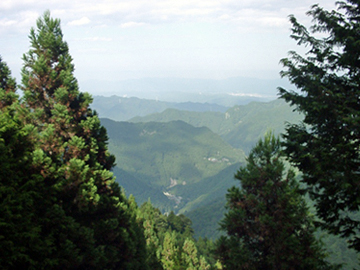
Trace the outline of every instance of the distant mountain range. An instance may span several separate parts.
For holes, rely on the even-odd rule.
[[[293,112],[293,110],[287,103],[282,100],[277,99],[269,102],[252,102],[246,105],[240,105],[230,108],[225,112],[208,112],[182,111],[174,109],[167,109],[160,113],[156,113],[143,117],[136,117],[128,120],[132,122],[167,122],[176,120],[180,120],[188,123],[196,127],[206,126],[215,133],[219,135],[227,142],[234,147],[242,149],[247,153],[266,132],[271,130],[278,134],[284,131],[286,122],[297,123],[303,118],[299,113]]]
[[[236,77],[221,80],[209,79],[164,78],[149,78],[125,80],[113,81],[104,81],[90,80],[81,82],[81,88],[96,95],[109,96],[116,95],[122,97],[139,97],[137,98],[180,103],[181,102],[195,102],[217,104],[228,107],[241,104],[245,104],[252,101],[267,101],[276,99],[278,87],[290,88],[289,82],[284,79],[258,79],[242,77]]]
[[[167,102],[134,98],[124,98],[116,96],[109,97],[95,96],[92,108],[96,110],[102,118],[108,118],[117,121],[142,122],[168,122],[178,120],[183,121],[195,127],[207,127],[212,131],[220,136],[233,147],[242,149],[247,153],[262,135],[263,136],[267,131],[272,130],[277,134],[284,132],[285,122],[295,123],[299,122],[303,117],[299,114],[293,112],[289,105],[282,100],[277,99],[269,102],[251,102],[245,105],[237,105],[229,108],[216,104],[187,102],[183,103]]]
[[[95,109],[99,114],[103,118],[107,118],[112,119],[118,121],[126,121],[134,117],[139,116],[145,116],[154,113],[158,112],[162,112],[168,108],[172,108],[184,111],[188,111],[205,112],[203,111],[225,112],[228,108],[222,105],[205,103],[185,102],[178,103],[174,102],[170,102],[142,99],[135,97],[128,98],[126,97],[113,96],[109,97],[99,96],[95,96],[91,107]]]

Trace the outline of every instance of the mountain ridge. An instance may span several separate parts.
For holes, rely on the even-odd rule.
[[[267,131],[272,130],[277,135],[284,131],[286,122],[296,123],[303,119],[302,115],[294,111],[285,101],[277,99],[269,102],[252,102],[246,105],[237,105],[230,108],[225,112],[206,112],[182,111],[174,109],[167,109],[160,113],[155,113],[142,117],[138,116],[128,120],[131,122],[146,122],[150,121],[161,122],[167,122],[176,120],[180,120],[188,123],[196,127],[206,126],[212,131],[220,136],[227,142],[235,148],[243,149],[247,154],[252,147]]]
[[[224,112],[229,108],[227,107],[216,104],[193,102],[181,102],[181,103],[161,101],[154,100],[142,99],[135,97],[120,97],[114,95],[110,97],[98,96],[94,96],[94,100],[91,106],[103,118],[108,118],[117,121],[126,121],[134,117],[139,116],[144,116],[148,115],[152,113],[161,112],[169,108],[172,108],[186,111],[186,110],[199,112],[203,111]]]
[[[172,210],[179,211],[196,198],[186,196],[186,189],[203,180],[218,174],[223,170],[234,164],[245,161],[245,154],[240,150],[232,147],[222,140],[220,136],[212,132],[206,127],[194,127],[182,121],[174,121],[166,123],[159,123],[155,122],[143,123],[117,122],[109,119],[102,118],[101,123],[108,130],[109,142],[109,148],[119,162],[114,170],[120,184],[125,187],[127,192],[139,194],[137,200],[141,203],[147,201],[148,197],[144,196],[157,190],[157,206],[167,211]],[[143,182],[149,191],[137,191],[134,185],[140,186]],[[126,183],[124,177],[133,182],[133,185]],[[207,190],[198,191],[199,196]],[[164,208],[160,202],[166,202]],[[173,200],[172,204],[167,200]]]
[[[277,95],[277,88],[280,86],[286,88],[291,88],[290,84],[287,80],[282,78],[268,79],[264,79],[244,77],[232,77],[224,79],[208,79],[186,78],[176,78],[166,77],[164,78],[143,78],[111,81],[101,80],[87,80],[81,82],[81,88],[93,93],[109,96],[115,95],[140,98],[173,102],[184,102],[189,101],[205,103],[206,102],[224,105],[224,101],[230,107],[236,104],[230,103],[231,99],[221,100],[226,96],[232,95],[232,100],[246,100],[267,101],[275,99]]]

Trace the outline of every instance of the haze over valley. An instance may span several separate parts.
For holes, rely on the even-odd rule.
[[[281,100],[276,99],[268,102],[250,102],[243,98],[236,101],[245,104],[227,107],[222,103],[225,99],[220,99],[220,104],[192,102],[179,103],[113,96],[109,97],[95,96],[92,106],[99,114],[103,125],[107,129],[109,138],[109,151],[116,155],[117,164],[114,170],[117,180],[125,190],[127,195],[133,194],[140,205],[150,198],[153,204],[163,212],[190,213],[201,207],[212,206],[215,202],[223,204],[227,189],[235,184],[233,176],[240,165],[245,163],[247,153],[266,132],[272,131],[276,134],[283,132],[286,121],[295,123],[301,120],[302,116],[291,109],[288,104]],[[209,226],[214,227],[213,221]]]

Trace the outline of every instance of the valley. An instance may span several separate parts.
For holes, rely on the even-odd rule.
[[[199,197],[203,196],[218,188],[215,183],[204,188],[202,184],[204,180],[215,176],[232,165],[245,162],[245,154],[242,150],[234,148],[224,141],[221,137],[205,127],[194,127],[182,121],[172,121],[165,123],[154,122],[140,123],[118,122],[107,119],[101,119],[102,123],[108,131],[109,139],[109,149],[117,157],[117,165],[114,171],[120,185],[124,187],[127,194],[133,194],[140,204],[148,200],[148,188],[157,192],[155,197],[150,197],[154,205],[165,212],[173,211],[180,212],[195,208],[194,200],[202,201]],[[116,175],[120,171],[126,172],[126,174]]]
[[[100,113],[102,123],[107,130],[109,138],[109,149],[116,157],[117,164],[114,169],[114,173],[119,183],[124,189],[127,195],[133,194],[140,206],[150,198],[154,206],[158,207],[163,212],[169,212],[182,213],[194,217],[195,234],[201,226],[203,232],[207,231],[207,227],[216,227],[224,211],[225,196],[227,189],[236,184],[233,175],[246,160],[246,155],[251,148],[266,132],[271,130],[276,134],[283,132],[286,122],[299,122],[303,117],[294,111],[283,100],[274,100],[267,102],[251,102],[244,105],[236,105],[232,107],[225,107],[215,104],[186,103],[186,110],[182,109],[183,103],[169,103],[135,98],[105,97],[95,97],[93,108]],[[214,222],[204,223],[196,229],[197,217],[203,220],[212,220],[215,215],[219,218]],[[138,114],[125,121],[118,121],[120,108],[124,114],[131,115]],[[210,213],[205,209],[214,206],[217,210]],[[209,237],[214,236],[206,233],[198,235]]]

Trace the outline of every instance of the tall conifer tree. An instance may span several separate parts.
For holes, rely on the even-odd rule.
[[[162,265],[164,270],[170,270],[179,268],[180,264],[179,253],[179,248],[175,245],[177,244],[176,237],[176,232],[174,231],[172,232],[166,231],[164,237],[161,255],[161,259]]]
[[[60,25],[60,20],[51,18],[49,12],[45,12],[43,17],[38,19],[36,29],[31,29],[29,37],[31,45],[30,51],[23,56],[24,64],[22,72],[22,89],[24,93],[22,105],[32,113],[23,115],[25,123],[34,125],[38,131],[38,137],[33,155],[33,167],[39,169],[44,183],[47,187],[47,194],[43,194],[44,212],[41,227],[41,232],[47,240],[48,248],[47,257],[52,258],[51,265],[65,269],[143,269],[145,243],[128,202],[115,182],[113,175],[109,170],[114,166],[114,156],[109,154],[107,147],[107,135],[96,114],[88,107],[92,100],[89,94],[79,92],[78,85],[73,73],[74,68],[67,44],[64,40]]]
[[[241,167],[234,177],[240,181],[241,188],[232,186],[227,195],[227,212],[221,224],[222,230],[226,231],[228,236],[220,238],[217,244],[217,253],[225,269],[278,269],[328,269],[332,268],[324,261],[324,253],[313,235],[314,231],[312,220],[309,216],[307,207],[302,197],[298,191],[298,185],[295,180],[294,171],[286,170],[283,162],[279,139],[275,138],[273,134],[269,133],[251,150],[245,167]]]

